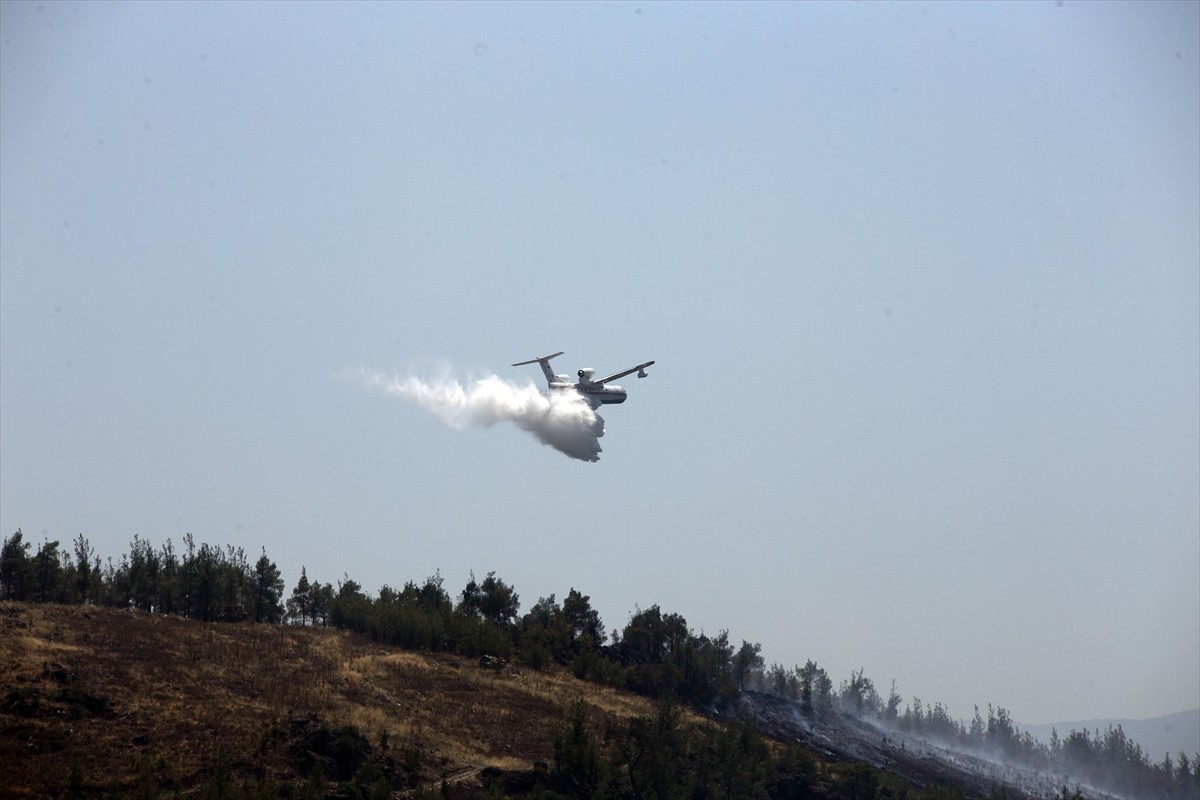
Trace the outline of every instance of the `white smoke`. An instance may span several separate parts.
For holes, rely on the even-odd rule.
[[[453,377],[445,376],[433,379],[364,374],[364,382],[367,387],[414,403],[431,412],[444,424],[456,430],[475,425],[487,428],[499,422],[507,421],[534,435],[542,442],[573,458],[593,462],[598,461],[601,450],[598,440],[604,433],[604,421],[576,391],[554,391],[549,396],[543,395],[533,384],[516,385],[494,375],[472,380],[465,385]]]

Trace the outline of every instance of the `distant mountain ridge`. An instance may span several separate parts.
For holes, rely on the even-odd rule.
[[[1073,730],[1094,732],[1098,729],[1102,734],[1111,726],[1115,728],[1119,725],[1128,738],[1140,745],[1150,762],[1161,762],[1164,755],[1170,752],[1173,762],[1182,751],[1191,759],[1200,751],[1200,708],[1142,720],[1114,719],[1096,719],[1084,721],[1061,722],[1042,725],[1017,725],[1022,731],[1026,731],[1041,741],[1049,742],[1052,729],[1056,729],[1061,740]]]

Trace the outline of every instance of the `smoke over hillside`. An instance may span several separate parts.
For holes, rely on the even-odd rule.
[[[510,422],[535,436],[542,442],[575,459],[594,462],[599,460],[601,449],[598,440],[604,433],[604,421],[579,394],[573,391],[554,392],[549,396],[544,395],[532,384],[516,385],[493,374],[464,383],[447,375],[431,379],[414,376],[402,377],[368,373],[363,375],[363,383],[369,388],[413,403],[427,410],[452,429],[461,430],[473,425],[488,428],[500,422]]]
[[[1016,761],[990,749],[969,750],[939,739],[912,735],[878,721],[837,712],[822,714],[804,713],[798,703],[780,697],[751,691],[743,694],[744,701],[760,729],[776,739],[801,742],[818,752],[834,758],[864,761],[878,769],[900,775],[920,786],[945,786],[961,788],[965,797],[1004,797],[1010,800],[1048,800],[1061,797],[1077,797],[1086,800],[1158,800],[1158,793],[1120,792],[1088,785],[1085,779],[1048,768],[1040,769]],[[1071,794],[1064,793],[1067,786],[1071,786]]]

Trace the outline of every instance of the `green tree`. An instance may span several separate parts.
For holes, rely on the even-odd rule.
[[[284,610],[282,599],[285,584],[275,563],[268,558],[264,546],[262,553],[255,566],[251,581],[251,592],[253,599],[253,617],[255,622],[264,622],[277,623],[281,621]]]
[[[514,588],[495,576],[495,572],[489,572],[480,586],[480,611],[484,618],[503,627],[509,627],[514,623],[520,607],[518,595]]]
[[[202,543],[196,552],[193,561],[194,565],[192,577],[192,609],[191,614],[193,618],[209,621],[215,620],[220,610],[220,593],[219,584],[221,565],[221,550]]]
[[[416,606],[427,613],[450,611],[452,605],[448,594],[443,587],[444,581],[439,570],[433,575],[428,577],[423,585],[416,590]]]
[[[779,800],[808,800],[816,796],[813,787],[819,780],[816,760],[811,751],[804,747],[793,743],[784,744],[782,750],[775,762],[775,772],[770,789],[770,796]]]
[[[611,727],[607,738],[613,742],[616,751],[615,766],[624,768],[630,791],[635,798],[653,798],[667,800],[685,796],[686,788],[683,780],[685,773],[686,743],[679,727],[679,710],[668,696],[661,702],[657,715],[653,718],[639,717]]]
[[[301,625],[306,625],[309,621],[312,604],[312,588],[306,573],[306,568],[302,566],[302,573],[287,602],[287,610],[289,619],[293,622],[299,621]]]
[[[117,590],[114,584],[116,576],[116,569],[113,564],[111,556],[105,560],[97,560],[95,567],[97,576],[96,581],[97,587],[95,601],[98,605],[111,606],[117,604]]]
[[[59,571],[58,579],[52,601],[61,604],[68,604],[80,602],[76,590],[77,583],[75,562],[65,548],[58,549]]]
[[[702,634],[698,637],[696,645],[696,674],[693,681],[695,687],[694,700],[702,707],[707,707],[715,703],[720,706],[727,706],[736,702],[738,690],[733,677],[734,650],[727,630],[722,630],[713,638]]]
[[[739,724],[722,726],[715,735],[715,771],[720,791],[718,796],[731,800],[758,798],[767,799],[767,781],[770,776],[772,763],[768,746],[754,728],[750,716],[743,716]]]
[[[344,574],[343,580],[339,581],[338,589],[330,606],[330,622],[336,627],[362,632],[366,631],[372,604],[368,597],[363,593],[361,585]]]
[[[28,554],[30,543],[23,541],[22,529],[17,529],[13,535],[5,539],[0,554],[0,590],[6,600],[23,600],[27,599],[32,581],[32,565]]]
[[[523,662],[534,669],[540,669],[551,658],[560,663],[568,663],[572,655],[572,631],[553,593],[547,598],[540,598],[522,619],[519,628],[519,646]]]
[[[777,696],[788,699],[795,700],[798,696],[798,687],[796,679],[793,673],[778,663],[774,663],[767,669],[765,680],[768,691]]]
[[[74,576],[75,584],[75,595],[78,602],[95,601],[98,597],[99,593],[97,584],[100,576],[100,562],[88,540],[80,533],[74,542],[75,566]]]
[[[797,672],[800,683],[800,699],[802,710],[811,713],[825,714],[832,708],[832,682],[825,670],[809,659],[803,668],[799,668]]]
[[[461,593],[457,609],[462,614],[469,617],[474,617],[480,614],[482,599],[482,592],[475,578],[473,571],[471,570],[469,580]]]
[[[147,539],[142,539],[135,534],[128,558],[124,563],[126,571],[125,586],[126,602],[143,611],[151,611],[159,594],[159,583],[161,564],[158,556]]]
[[[193,616],[195,609],[197,555],[193,535],[189,532],[184,535],[183,541],[185,549],[178,573],[179,590],[179,601],[182,613],[186,617]]]
[[[897,690],[896,682],[893,678],[891,685],[889,696],[884,713],[884,719],[890,724],[895,724],[899,715],[899,709],[902,699]]]
[[[242,601],[247,595],[252,572],[244,548],[227,545],[223,557],[220,548],[216,548],[217,557],[217,585],[219,601],[218,613],[225,608],[246,605],[251,601]]]
[[[590,606],[590,598],[571,588],[562,606],[562,611],[567,623],[571,629],[573,645],[577,652],[594,649],[602,645],[605,638],[605,629],[597,611]]]
[[[178,613],[181,607],[181,595],[180,562],[172,541],[169,537],[158,551],[159,572],[158,576],[156,597],[154,602],[157,610],[163,613],[171,614]]]
[[[814,677],[814,705],[818,713],[824,714],[832,710],[832,695],[833,683],[831,679],[823,668],[818,668]]]
[[[625,665],[627,686],[634,691],[654,697],[680,693],[686,696],[688,686],[703,685],[704,681],[701,676],[689,676],[689,669],[698,663],[698,643],[687,626],[686,620],[679,614],[663,614],[658,606],[654,605],[633,615],[615,645],[621,659]],[[687,697],[688,701],[697,702],[698,697]]]
[[[949,742],[953,742],[970,736],[950,714],[948,708],[940,702],[936,702],[933,706],[927,707],[926,716],[923,728],[925,734]]]
[[[860,716],[866,711],[878,708],[879,700],[872,681],[864,676],[864,669],[860,668],[856,673],[852,671],[850,679],[843,683],[841,691],[841,700],[845,709]]]
[[[645,610],[638,610],[631,618],[624,630],[619,643],[619,649],[625,660],[637,664],[662,664],[670,661],[672,655],[680,652],[691,636],[685,619],[677,614],[663,614],[657,604]]]
[[[752,681],[763,669],[765,661],[761,653],[761,644],[757,643],[752,644],[744,640],[734,659],[733,666],[733,677],[740,691],[745,691],[747,682]]]
[[[836,778],[831,796],[843,800],[875,800],[878,786],[879,774],[870,764],[863,762],[851,762],[841,766],[837,773]]]
[[[986,730],[978,705],[974,705],[974,714],[969,726],[966,739],[970,747],[982,748],[985,742]],[[1056,760],[1061,747],[1056,728],[1052,728],[1050,748]]]
[[[564,789],[580,797],[591,797],[602,784],[605,777],[604,763],[596,737],[589,724],[587,703],[578,694],[568,702],[562,721],[552,731],[551,740],[553,746],[556,782]]]
[[[1011,719],[1009,712],[1002,707],[995,710],[989,702],[987,725],[985,733],[985,740],[988,747],[1009,757],[1013,757],[1019,754],[1021,748],[1018,734]]]
[[[657,664],[662,662],[667,646],[666,624],[658,604],[644,610],[637,609],[622,632],[617,645],[623,661],[633,664]]]
[[[59,553],[59,541],[44,540],[33,559],[33,587],[36,591],[38,602],[48,602],[52,600],[58,588],[61,576],[61,563]]]
[[[331,584],[314,582],[311,588],[311,615],[314,625],[319,621],[322,626],[328,625],[329,611],[334,599],[334,592]]]

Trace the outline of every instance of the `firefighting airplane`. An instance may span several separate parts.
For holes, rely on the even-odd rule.
[[[621,387],[607,383],[635,372],[639,379],[647,376],[645,369],[656,362],[649,361],[600,379],[594,379],[595,370],[591,368],[578,369],[579,382],[572,384],[568,375],[554,375],[548,361],[564,354],[562,351],[553,354],[513,364],[512,366],[520,366],[534,363],[538,363],[547,379],[550,390],[575,389],[595,409],[604,404],[616,404],[624,402],[627,398],[627,392]]]

